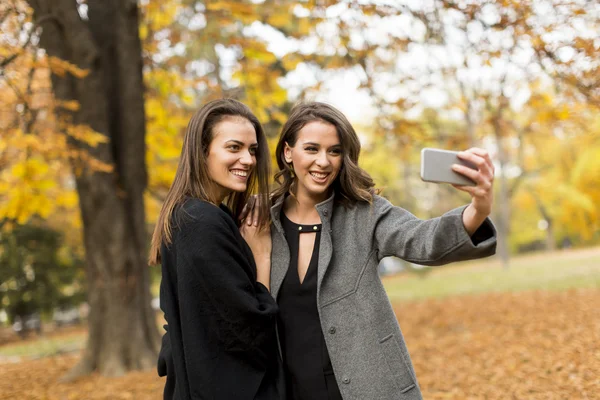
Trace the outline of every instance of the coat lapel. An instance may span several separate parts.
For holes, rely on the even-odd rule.
[[[331,219],[333,211],[334,195],[333,195],[323,202],[318,204],[316,207],[321,219],[322,227],[319,253],[318,270],[317,293],[317,299],[320,299],[320,292],[323,279],[330,264],[333,250],[333,246],[331,234]]]
[[[271,266],[271,281],[270,283],[272,296],[276,299],[280,288],[289,267],[290,259],[289,247],[285,238],[285,234],[280,221],[280,214],[284,199],[282,196],[271,208],[271,218],[274,229],[271,230],[272,245]]]

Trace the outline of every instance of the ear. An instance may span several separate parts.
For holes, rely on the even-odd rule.
[[[288,144],[286,141],[284,148],[284,156],[285,160],[287,163],[291,163],[292,161],[292,149]]]

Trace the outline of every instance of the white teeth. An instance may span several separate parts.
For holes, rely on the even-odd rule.
[[[237,170],[231,170],[231,173],[237,176],[246,177],[247,177],[248,173],[247,171]]]
[[[328,174],[323,173],[319,173],[311,172],[310,174],[314,177],[318,179],[322,179],[328,176]]]

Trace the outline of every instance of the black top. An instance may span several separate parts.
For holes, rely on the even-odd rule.
[[[280,343],[282,348],[288,395],[289,400],[342,400],[335,378],[320,323],[317,306],[317,278],[321,225],[299,225],[289,220],[282,211],[281,220],[290,251],[290,264],[278,295],[278,303],[280,310],[278,317],[278,328]],[[299,235],[304,232],[316,232],[312,256],[304,279],[301,284],[298,274]]]
[[[164,399],[196,399],[227,400],[253,399],[272,400],[280,398],[277,391],[278,365],[277,343],[275,333],[277,306],[266,287],[256,281],[256,266],[250,249],[241,236],[234,220],[226,207],[217,207],[207,202],[191,199],[178,209],[174,217],[172,245],[161,247],[162,269],[160,304],[168,324],[168,329],[164,336],[158,363],[159,376],[167,376]]]

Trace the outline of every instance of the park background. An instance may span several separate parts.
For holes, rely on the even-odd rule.
[[[256,0],[252,1],[132,0],[2,0],[0,12],[0,399],[159,399],[164,383],[154,372],[162,319],[155,306],[161,269],[146,264],[150,231],[175,172],[186,124],[194,110],[211,98],[233,97],[249,105],[263,123],[272,147],[292,105],[302,99],[326,101],[343,110],[358,131],[363,147],[360,162],[391,201],[423,218],[433,217],[468,201],[467,195],[448,186],[419,181],[420,148],[463,149],[476,145],[491,151],[496,167],[494,218],[499,234],[498,254],[492,258],[433,269],[395,262],[382,265],[383,280],[396,310],[426,399],[592,399],[600,397],[600,160],[600,4],[583,0],[490,1],[480,0]]]

